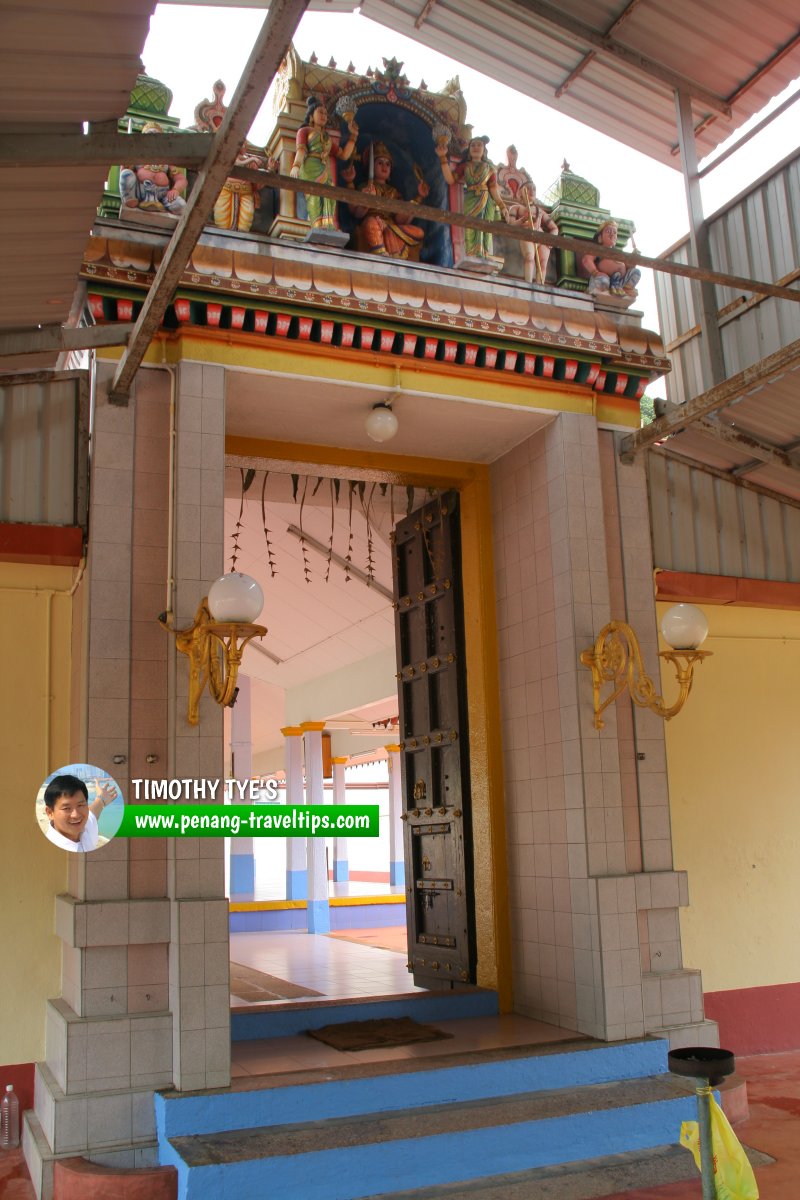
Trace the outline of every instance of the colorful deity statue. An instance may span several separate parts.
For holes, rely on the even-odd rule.
[[[448,153],[445,137],[437,141],[437,153],[444,178],[448,184],[461,183],[464,189],[464,201],[463,210],[466,215],[488,221],[498,221],[498,212],[504,220],[508,220],[508,209],[498,187],[496,170],[487,157],[488,137],[475,137],[470,140],[461,161],[452,169],[448,161]],[[493,260],[493,235],[478,230],[465,229],[465,250],[468,258]],[[502,266],[502,260],[494,260]]]
[[[259,202],[259,195],[263,185],[255,181],[228,177],[213,207],[213,221],[216,228],[248,232],[252,228]],[[241,166],[256,170],[277,170],[277,162],[244,143],[236,159],[236,166]]]
[[[295,157],[290,173],[293,177],[322,184],[336,185],[335,165],[337,158],[347,162],[354,152],[358,131],[353,114],[349,114],[348,129],[350,135],[344,146],[339,145],[340,136],[338,131],[329,132],[327,126],[329,117],[328,110],[324,102],[312,95],[308,100],[304,123],[297,132]],[[306,198],[307,213],[313,230],[326,230],[337,231],[336,201],[325,197],[308,194]]]
[[[372,211],[365,205],[350,205],[350,210],[359,223],[357,239],[358,247],[371,253],[406,259],[412,250],[422,244],[425,230],[405,219],[389,214]],[[368,181],[358,189],[365,196],[373,195],[389,199],[402,200],[402,195],[390,181],[393,164],[392,154],[383,142],[372,142],[364,153],[363,160],[368,173]],[[417,195],[411,203],[421,203],[429,193],[429,188],[419,171]],[[348,187],[355,187],[355,166],[351,163],[342,170],[342,177]]]
[[[558,234],[559,230],[557,225],[542,206],[537,201],[535,184],[530,180],[523,182],[517,194],[517,200],[509,206],[509,223],[521,226],[536,231]],[[524,264],[524,277],[527,283],[545,283],[551,247],[533,242],[521,241],[519,245]]]
[[[183,168],[167,164],[135,164],[121,169],[119,184],[121,200],[124,208],[135,209],[148,213],[168,213],[176,218],[180,217],[186,205],[184,197],[188,182]],[[160,124],[150,121],[143,126],[143,134],[165,132]]]
[[[589,281],[587,290],[590,295],[609,295],[627,299],[629,303],[638,295],[636,286],[642,274],[636,267],[628,267],[624,259],[612,256],[617,243],[619,230],[618,223],[612,219],[604,222],[597,231],[593,239],[598,245],[598,252],[585,254],[579,260],[578,267],[579,273]]]
[[[213,207],[213,223],[217,228],[248,233],[252,227],[259,204],[261,187],[257,182],[228,177]],[[222,123],[228,107],[222,102],[226,89],[222,80],[217,80],[213,86],[214,100],[202,100],[194,110],[195,123],[192,128],[197,131],[215,133]],[[245,140],[236,158],[236,165],[256,170],[274,170],[277,164],[255,145]]]

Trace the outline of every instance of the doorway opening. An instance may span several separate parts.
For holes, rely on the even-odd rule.
[[[266,599],[261,621],[269,630],[262,643],[251,641],[242,664],[238,705],[226,713],[227,770],[234,777],[259,780],[263,803],[279,805],[304,799],[300,746],[292,761],[291,742],[303,743],[303,725],[323,725],[324,802],[378,804],[381,828],[378,838],[330,838],[325,845],[329,929],[309,934],[305,839],[261,838],[230,843],[228,885],[231,908],[231,990],[233,1011],[420,994],[437,981],[418,987],[407,965],[410,961],[406,934],[407,862],[403,850],[400,714],[393,578],[393,531],[408,515],[440,502],[442,487],[386,480],[364,470],[287,470],[285,464],[255,459],[226,468],[225,569],[242,571],[258,580]]]

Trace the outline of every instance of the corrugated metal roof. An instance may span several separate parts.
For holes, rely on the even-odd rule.
[[[673,167],[680,168],[679,158],[671,152],[677,140],[673,91],[669,86],[618,57],[598,52],[559,99],[555,94],[593,46],[577,32],[570,32],[557,22],[579,22],[598,35],[605,35],[628,7],[630,12],[612,35],[615,41],[734,105],[731,118],[716,117],[698,133],[698,153],[706,155],[800,73],[797,0],[767,0],[757,5],[748,0],[642,0],[635,5],[605,0],[563,0],[556,6],[529,0],[437,0],[429,7],[420,0],[362,0],[362,14],[491,76],[532,97]],[[692,104],[696,125],[711,115],[708,107],[697,100]]]
[[[760,386],[744,394],[740,399],[718,411],[717,416],[721,424],[732,427],[735,431],[750,435],[773,447],[788,448],[800,442],[800,365],[764,386]],[[728,472],[757,461],[754,455],[747,450],[719,440],[694,424],[662,443],[666,448],[694,461]],[[795,499],[800,499],[800,470],[775,464],[760,463],[743,476],[750,482]]]
[[[654,561],[655,567],[683,572],[794,582],[800,581],[800,507],[737,486],[735,482],[713,477],[699,467],[675,461],[656,451],[646,456]]]
[[[708,220],[711,261],[716,269],[775,282],[796,282],[800,265],[800,154],[796,151]],[[728,288],[715,288],[726,378],[732,377],[800,339],[800,304],[762,296],[745,297]],[[757,386],[715,413],[720,424],[782,451],[800,450],[800,366]],[[701,337],[690,281],[672,276],[657,275],[656,284],[659,312],[673,369],[667,381],[667,396],[679,404],[704,391],[700,361]],[[738,447],[714,437],[697,425],[691,425],[664,443],[669,449],[706,466],[728,472],[747,466],[742,478],[793,498],[800,496],[800,469],[759,462],[746,446]],[[687,241],[680,242],[667,253],[672,261],[687,262]]]
[[[142,64],[140,58],[157,0],[126,0],[124,5],[106,3],[102,0],[35,0],[4,8],[0,20],[0,128],[7,132],[76,130],[85,122],[114,120],[124,113]],[[0,328],[18,328],[67,321],[83,253],[107,170],[93,165],[68,168],[0,169],[0,222],[6,234],[0,266]]]

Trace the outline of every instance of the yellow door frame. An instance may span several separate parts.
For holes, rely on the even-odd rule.
[[[462,558],[470,752],[478,985],[497,991],[501,1012],[512,1008],[510,925],[498,670],[497,625],[495,603],[489,469],[485,465],[293,443],[237,436],[226,436],[226,457],[231,465],[344,478],[363,478],[400,485],[458,489],[461,503]]]

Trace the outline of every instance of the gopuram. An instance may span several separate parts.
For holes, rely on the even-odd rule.
[[[292,48],[279,71],[274,94],[275,127],[264,147],[245,142],[236,164],[318,185],[316,194],[262,183],[251,169],[249,177],[228,179],[166,316],[166,327],[194,326],[321,343],[336,351],[367,351],[525,377],[528,384],[539,378],[583,386],[619,417],[621,403],[633,424],[648,379],[669,369],[658,334],[642,329],[640,314],[632,310],[639,272],[626,266],[623,249],[635,225],[601,207],[598,188],[563,164],[560,176],[540,193],[513,145],[495,148],[468,122],[467,105],[457,77],[435,93],[423,82],[413,88],[395,57],[363,73],[300,59]],[[177,164],[125,164],[113,170],[83,267],[95,320],[130,320],[152,279],[165,235],[175,227],[193,181]],[[142,75],[120,130],[175,129],[168,87]],[[493,225],[493,232],[371,208],[371,196],[478,218]],[[597,255],[518,240],[509,233],[512,226],[598,242]],[[217,130],[225,112],[223,81],[215,82],[212,98],[198,102],[191,132]],[[352,191],[351,203],[319,194],[319,184]]]

